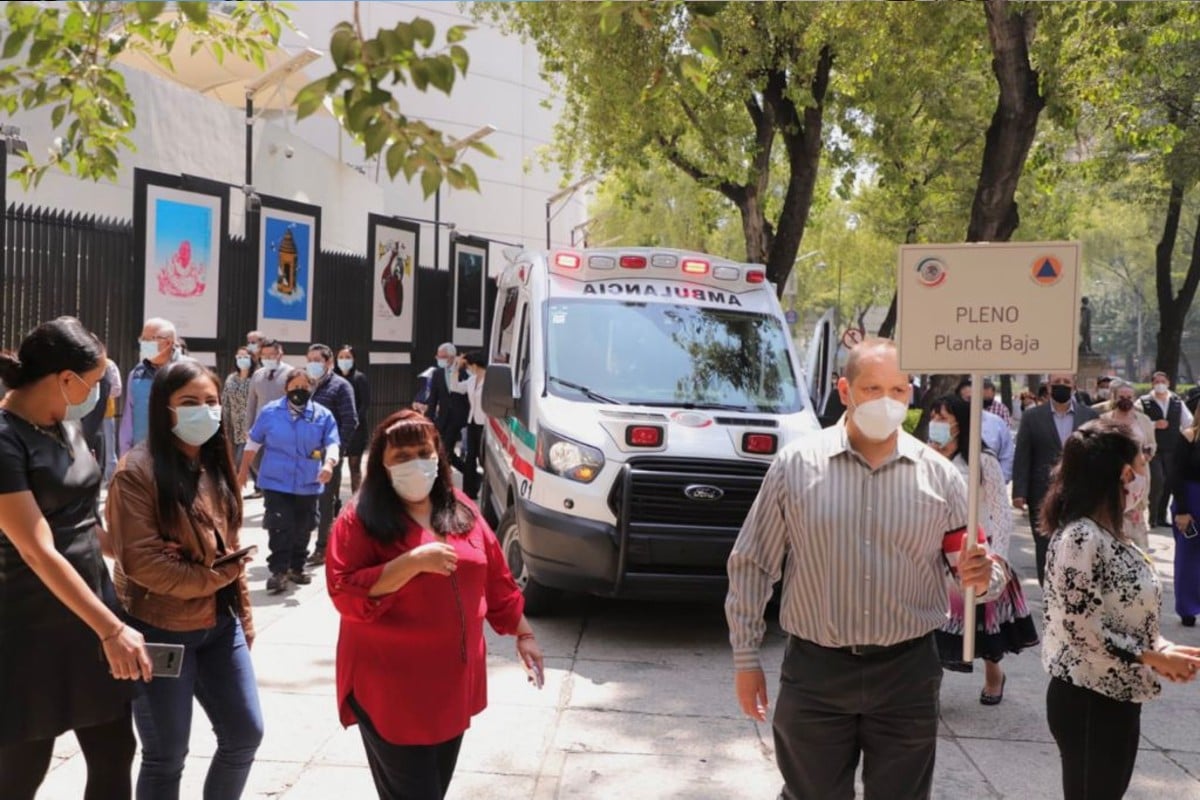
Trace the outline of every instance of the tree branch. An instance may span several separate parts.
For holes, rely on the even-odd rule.
[[[720,179],[702,169],[685,157],[679,150],[676,142],[659,134],[657,140],[664,156],[675,166],[697,182],[705,186],[711,187],[720,192],[740,208],[745,201],[747,191],[747,187],[725,180]]]

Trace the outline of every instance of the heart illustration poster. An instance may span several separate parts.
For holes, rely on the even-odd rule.
[[[172,320],[181,336],[203,338],[216,336],[218,308],[221,200],[217,197],[149,184],[146,197],[145,282],[145,314]]]
[[[372,270],[372,338],[377,341],[408,343],[412,340],[419,226],[375,215],[370,215],[368,236],[369,260]]]

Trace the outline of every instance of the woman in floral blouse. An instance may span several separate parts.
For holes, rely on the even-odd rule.
[[[223,425],[229,433],[235,465],[240,465],[247,439],[247,410],[250,382],[253,371],[253,361],[249,350],[244,346],[237,350],[235,357],[236,369],[227,376],[221,401],[223,413]]]
[[[1141,704],[1160,694],[1159,675],[1181,682],[1193,680],[1200,665],[1200,649],[1175,645],[1161,637],[1159,623],[1162,589],[1150,560],[1123,534],[1122,517],[1131,500],[1127,487],[1143,469],[1145,456],[1127,428],[1110,420],[1095,420],[1080,427],[1068,437],[1042,509],[1042,530],[1053,531],[1047,558],[1044,604],[1043,665],[1051,677],[1047,695],[1047,719],[1061,755],[1065,800],[1104,800],[1123,796],[1132,776],[1139,741]]]

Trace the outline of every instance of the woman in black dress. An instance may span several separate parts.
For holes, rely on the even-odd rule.
[[[368,435],[371,429],[368,422],[369,404],[369,383],[366,374],[359,367],[353,346],[346,344],[338,351],[335,372],[350,382],[354,392],[356,411],[359,424],[353,437],[345,445],[345,454],[348,459],[352,493],[357,493],[361,482],[361,463],[368,444]],[[338,504],[340,510],[340,500]]]
[[[18,353],[0,352],[0,379],[10,390],[0,403],[0,794],[7,800],[32,800],[47,771],[56,736],[73,729],[89,770],[84,800],[131,797],[130,771],[135,748],[130,711],[131,685],[122,680],[151,678],[151,667],[140,632],[126,626],[107,604],[115,595],[101,552],[96,508],[102,471],[87,446],[78,421],[97,403],[99,382],[107,366],[100,342],[74,318],[62,317],[38,326],[22,342]]]

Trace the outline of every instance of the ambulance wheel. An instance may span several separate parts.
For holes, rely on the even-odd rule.
[[[550,615],[557,605],[560,593],[556,590],[539,584],[530,576],[518,535],[518,524],[514,507],[510,506],[500,520],[497,531],[506,562],[517,584],[522,590],[525,600],[525,614],[531,617]]]
[[[493,495],[486,471],[482,478],[478,494],[477,505],[484,520],[494,531],[497,530],[499,521],[497,517],[493,503]]]

